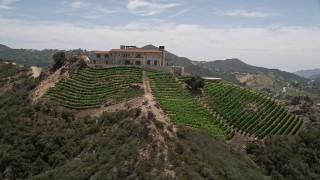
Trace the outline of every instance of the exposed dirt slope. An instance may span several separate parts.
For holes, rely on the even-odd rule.
[[[143,104],[142,108],[142,112],[147,115],[148,119],[154,121],[159,121],[163,123],[164,125],[164,130],[168,135],[172,137],[176,131],[176,129],[171,122],[169,118],[160,107],[159,103],[156,101],[152,94],[148,77],[146,75],[145,71],[143,71],[143,83],[145,91],[144,98],[142,104]],[[158,143],[157,143],[159,147],[163,146],[163,151],[165,167],[165,171],[166,175],[173,177],[175,176],[175,172],[171,170],[169,170],[172,165],[169,163],[168,156],[168,147],[163,136],[161,134],[156,128],[154,123],[152,123],[153,129],[156,129],[157,133],[156,138]],[[169,126],[173,127],[173,133],[169,131]]]
[[[32,76],[35,78],[39,77],[42,70],[41,68],[35,66],[31,66]]]
[[[41,97],[51,88],[55,86],[55,85],[59,80],[62,76],[65,76],[65,74],[61,74],[61,69],[59,69],[56,71],[47,78],[40,83],[39,86],[34,89],[31,93],[30,98],[31,96],[32,101],[36,101]]]
[[[67,60],[62,67],[58,69],[54,72],[48,72],[49,74],[49,76],[44,80],[31,92],[30,97],[34,102],[36,101],[46,93],[50,88],[55,86],[55,85],[59,80],[60,79],[64,77],[69,77],[71,73],[72,74],[77,71],[78,67],[78,62],[80,59],[74,56]]]

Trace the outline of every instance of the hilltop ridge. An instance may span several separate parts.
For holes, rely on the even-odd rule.
[[[6,46],[7,45],[0,44],[0,51],[11,49],[10,47]]]
[[[268,70],[265,68],[258,67],[249,65],[238,59],[234,58],[233,59],[219,60],[209,61],[202,64],[203,66],[222,69],[227,69],[234,72],[247,73],[253,73],[264,72]]]
[[[319,95],[320,93],[320,80],[314,76],[315,81],[314,83],[310,80],[299,76],[295,74],[275,69],[271,69],[249,65],[236,58],[232,59],[211,61],[204,62],[198,61],[192,61],[185,57],[180,57],[166,50],[165,49],[166,58],[172,60],[174,65],[179,66],[184,66],[187,73],[195,74],[204,77],[218,77],[233,83],[257,90],[273,96],[279,97],[281,94],[283,98],[287,95],[297,95],[302,93],[307,94],[311,97],[320,99]],[[44,67],[54,65],[51,56],[59,50],[44,50],[12,49],[3,45],[3,50],[0,54],[0,59],[13,60],[14,62],[36,66]],[[67,56],[79,52],[85,52],[89,58],[92,58],[93,52],[80,49],[66,51]],[[142,47],[148,49],[159,49],[155,46],[151,44]],[[290,86],[290,90],[283,93],[283,88],[289,86]]]
[[[320,75],[320,69],[315,69],[311,70],[300,70],[293,73],[303,77],[310,79],[314,79],[316,77],[314,76]]]
[[[66,63],[56,71],[57,80],[53,86],[33,103],[26,97],[51,75],[32,78],[29,68],[9,63],[0,63],[0,77],[6,81],[1,81],[1,86],[13,83],[12,89],[8,89],[1,97],[0,105],[1,115],[0,131],[3,135],[0,144],[3,148],[0,150],[1,176],[8,179],[25,178],[60,179],[66,177],[77,179],[99,179],[103,178],[118,179],[130,178],[199,179],[225,179],[262,179],[266,176],[276,177],[281,176],[293,179],[292,175],[274,167],[287,165],[289,171],[296,170],[299,178],[303,178],[317,175],[314,163],[308,164],[303,153],[307,151],[316,154],[318,150],[308,146],[302,146],[300,142],[316,142],[318,135],[316,130],[319,117],[309,97],[297,97],[292,99],[292,103],[277,101],[261,94],[226,82],[206,82],[202,95],[192,92],[183,81],[190,76],[180,76],[164,72],[144,70],[135,66],[123,66],[104,68],[77,67],[76,61]],[[298,169],[300,161],[309,168],[308,172]],[[291,109],[285,108],[285,104],[295,104]],[[295,152],[291,147],[297,147],[303,151]],[[266,168],[263,172],[260,168]]]

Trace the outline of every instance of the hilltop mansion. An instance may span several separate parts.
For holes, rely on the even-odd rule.
[[[121,44],[120,49],[112,49],[109,51],[95,51],[94,53],[94,57],[91,61],[92,64],[115,64],[132,65],[153,66],[165,66],[165,59],[164,46],[159,46],[159,49],[155,50],[152,50],[139,48],[135,46],[128,46],[122,45]]]

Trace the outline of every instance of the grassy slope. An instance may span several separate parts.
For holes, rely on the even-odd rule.
[[[29,91],[37,85],[34,80],[29,78],[24,70],[11,65],[9,73],[8,66],[0,65],[1,88],[8,82],[8,78],[17,73],[24,71],[19,77],[11,78],[14,82],[21,80],[15,87],[0,97],[0,178],[4,177],[8,179],[25,178],[42,179],[64,177],[70,177],[115,178],[126,177],[165,178],[164,165],[162,158],[156,159],[155,153],[159,153],[162,148],[157,148],[156,142],[149,136],[151,131],[148,127],[152,122],[136,116],[139,111],[123,111],[105,114],[100,118],[77,118],[74,111],[58,108],[51,102],[32,105],[27,98]],[[208,133],[183,126],[178,126],[177,136],[171,138],[164,132],[162,123],[155,123],[157,129],[165,139],[169,150],[168,155],[169,163],[173,165],[170,169],[175,172],[177,179],[200,179],[204,178],[227,179],[264,179],[261,171],[243,154],[236,152],[223,142],[214,138]],[[319,173],[319,109],[317,109],[318,115],[311,119],[312,123],[297,136],[286,139],[282,137],[277,137],[267,141],[266,146],[250,146],[250,152],[254,157],[255,161],[270,175],[277,179],[319,179]],[[137,155],[139,149],[148,149],[152,150],[148,159],[141,161]],[[310,111],[311,115],[315,115],[315,111]],[[160,169],[153,171],[155,167]],[[141,162],[137,166],[136,162]]]
[[[174,171],[176,179],[200,179],[204,178],[215,179],[263,179],[262,173],[245,155],[234,151],[223,142],[214,138],[210,134],[195,129],[191,129],[184,126],[179,126],[178,137],[170,138],[166,133],[162,131],[168,145],[168,162],[164,161],[164,155],[161,149],[164,147],[158,147],[157,142],[152,139],[152,129],[148,129],[150,121],[137,119],[133,121],[126,117],[123,119],[103,118],[99,119],[99,125],[102,120],[106,125],[103,127],[97,127],[96,131],[84,140],[87,144],[79,155],[72,159],[64,162],[59,166],[40,175],[35,176],[35,180],[39,178],[44,179],[50,178],[59,179],[67,176],[76,179],[84,179],[88,178],[97,179],[118,179],[143,177],[147,179],[151,178],[168,179],[172,178],[166,174],[165,167],[167,163],[171,163],[170,171]],[[126,110],[112,115],[117,115],[126,113]],[[161,131],[162,125],[158,124],[157,129]],[[141,152],[148,155],[144,157],[140,156]],[[114,130],[106,130],[109,129],[114,129],[114,127],[118,127]],[[109,116],[105,114],[105,117]]]
[[[139,115],[140,110],[124,110],[112,113],[106,113],[99,118],[76,117],[76,111],[60,108],[51,102],[42,102],[32,105],[27,98],[29,91],[37,83],[25,75],[19,88],[15,88],[1,96],[0,101],[0,177],[11,179],[22,178],[42,179],[53,178],[63,178],[68,177],[76,179],[85,179],[91,177],[95,179],[140,177],[149,178],[165,178],[166,173],[162,150],[162,146],[154,138],[154,133],[159,130],[168,146],[168,163],[172,164],[169,170],[174,171],[177,179],[195,178],[242,179],[259,179],[263,177],[259,169],[242,154],[234,151],[223,142],[214,138],[208,133],[180,126],[176,137],[171,138],[164,132],[162,123],[155,123],[157,129],[149,127],[154,123],[147,120]],[[141,156],[141,151],[148,152],[148,156]],[[13,74],[5,75],[1,73],[3,79]],[[0,72],[6,72],[4,68]]]

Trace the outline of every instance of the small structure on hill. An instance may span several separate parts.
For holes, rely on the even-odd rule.
[[[87,63],[90,63],[90,60],[86,54],[87,53],[75,53],[77,54],[72,54],[70,58],[68,59],[82,60],[83,60]]]
[[[164,66],[173,66],[174,64],[172,59],[165,59],[164,63],[165,61]]]
[[[211,77],[203,77],[203,79],[211,81],[221,81],[222,79],[221,78]]]
[[[185,73],[184,67],[182,66],[172,66],[172,72],[175,73],[182,75],[186,74]]]

